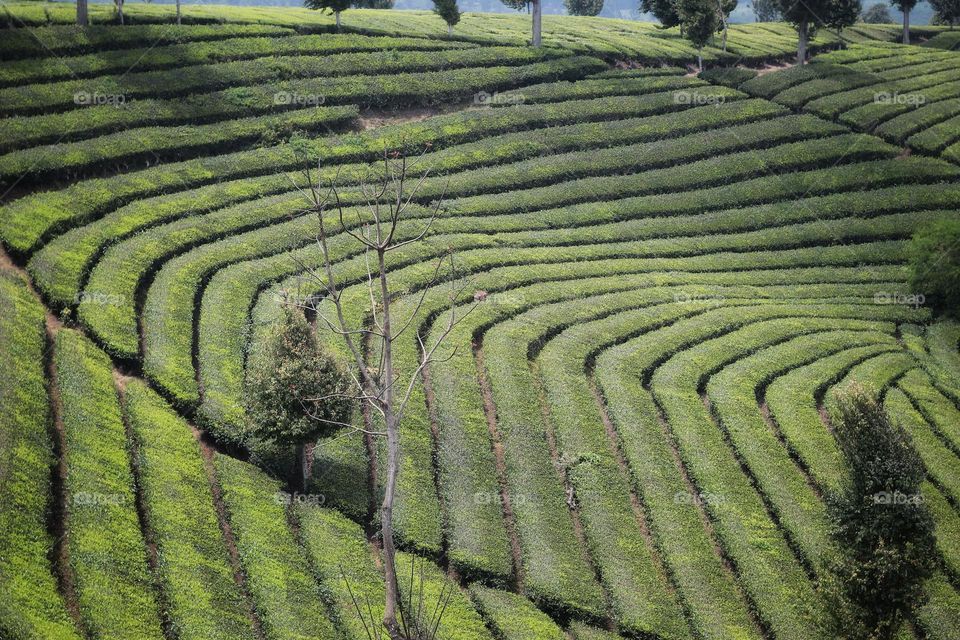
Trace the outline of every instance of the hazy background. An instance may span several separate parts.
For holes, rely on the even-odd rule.
[[[639,0],[605,0],[603,10],[600,15],[604,17],[642,20],[656,22],[655,18],[649,14],[644,14],[639,11]],[[458,0],[459,10],[467,12],[517,13],[498,0]],[[243,5],[295,6],[302,6],[302,0],[216,0],[194,3],[182,0],[184,4],[220,4]],[[733,22],[756,22],[751,0],[741,0],[731,17]],[[933,12],[928,2],[920,2],[911,13],[911,23],[918,25],[928,24]],[[431,0],[395,0],[395,9],[432,9]],[[543,12],[549,14],[566,14],[563,0],[543,0]],[[897,22],[902,19],[901,13],[888,4],[874,0],[863,0],[864,11],[874,4],[887,4],[891,14]],[[172,4],[176,0],[151,0],[158,4]],[[112,2],[112,0],[92,0],[96,2]]]

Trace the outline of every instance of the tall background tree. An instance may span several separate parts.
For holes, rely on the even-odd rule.
[[[729,18],[730,14],[736,9],[739,0],[715,0],[715,2],[718,18],[722,26],[722,49],[725,53],[727,49],[727,42]]]
[[[603,0],[564,0],[565,7],[570,15],[583,16],[596,16],[602,11],[604,2]]]
[[[890,420],[875,397],[856,383],[839,394],[834,420],[836,436],[849,472],[849,483],[839,495],[830,496],[828,503],[832,524],[831,532],[840,549],[840,556],[834,566],[835,581],[831,586],[841,636],[850,640],[893,640],[904,620],[913,615],[925,601],[923,585],[937,566],[933,519],[922,498],[921,485],[925,478],[925,469],[906,432]]]
[[[876,3],[871,6],[861,14],[861,21],[868,24],[890,24],[894,22],[891,14],[887,6],[882,3]]]
[[[937,24],[948,25],[952,28],[960,21],[960,0],[930,0],[930,3],[934,10],[934,15],[933,22]]]
[[[350,8],[352,4],[352,0],[304,0],[304,4],[307,8],[317,10],[328,10],[335,15],[335,24],[338,32],[341,27],[341,13]]]
[[[677,0],[676,6],[683,34],[698,50],[698,64],[701,71],[703,70],[702,49],[720,29],[720,21],[717,6],[717,0]]]
[[[663,27],[669,28],[680,25],[681,20],[674,0],[641,0],[640,5],[641,11],[645,13],[651,13],[659,20]]]
[[[86,26],[89,24],[88,7],[88,0],[77,0],[76,6],[77,12],[77,25]]]
[[[518,10],[526,9],[531,13],[532,19],[532,31],[531,44],[535,47],[540,47],[542,43],[542,0],[501,0],[505,5]]]
[[[903,14],[903,31],[902,40],[904,44],[910,44],[910,13],[917,3],[917,0],[890,0],[891,4],[901,11]]]
[[[434,12],[445,21],[448,27],[448,35],[452,35],[454,26],[460,21],[461,15],[456,0],[434,0]]]
[[[320,345],[301,311],[288,301],[284,306],[281,318],[271,328],[260,349],[250,354],[245,382],[245,397],[249,419],[247,436],[249,441],[296,449],[298,468],[297,480],[301,491],[306,490],[309,467],[307,448],[321,438],[343,427],[350,420],[351,404],[349,397],[351,386],[344,366]]]
[[[753,11],[758,22],[771,22],[778,21],[782,19],[779,2],[779,0],[754,0],[752,5]]]
[[[804,0],[799,2],[795,0],[778,0],[780,11],[784,19],[794,25],[798,34],[797,64],[806,64],[807,53],[810,37],[821,27],[827,27],[835,29],[839,32],[844,28],[855,23],[859,15],[861,6],[860,0]]]

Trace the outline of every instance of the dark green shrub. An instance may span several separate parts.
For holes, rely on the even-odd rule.
[[[916,230],[908,249],[910,268],[910,283],[912,291],[923,294],[928,302],[937,310],[955,316],[960,315],[960,218],[942,218]]]
[[[834,582],[830,585],[835,605],[834,613],[844,637],[855,639],[886,639],[895,637],[901,624],[926,602],[923,584],[936,568],[934,521],[919,491],[926,472],[919,455],[912,447],[910,436],[890,419],[873,395],[855,383],[837,395],[835,414],[836,435],[850,475],[847,487],[829,499],[829,510],[833,523],[832,534],[841,552],[834,566]]]

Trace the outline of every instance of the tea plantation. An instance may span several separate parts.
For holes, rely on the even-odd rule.
[[[368,640],[357,605],[384,599],[376,506],[384,481],[385,443],[347,426],[316,444],[306,500],[293,499],[276,459],[250,445],[244,383],[248,355],[261,348],[286,299],[319,299],[317,218],[306,210],[304,167],[336,185],[345,212],[325,211],[329,254],[350,324],[371,322],[367,259],[350,234],[369,221],[363,178],[387,150],[408,149],[429,172],[413,195],[399,239],[415,239],[439,203],[441,212],[425,237],[388,254],[395,315],[419,322],[394,347],[397,368],[416,370],[420,336],[437,337],[459,316],[446,342],[456,355],[433,363],[413,391],[401,425],[401,467],[394,514],[403,598],[449,596],[436,637],[444,640],[681,639],[828,640],[835,637],[823,585],[838,554],[825,497],[842,487],[848,473],[834,434],[834,391],[855,380],[875,391],[892,417],[909,433],[926,469],[921,493],[936,522],[937,570],[925,586],[929,599],[899,637],[938,640],[960,637],[960,323],[934,315],[908,283],[907,246],[916,228],[960,215],[960,53],[950,30],[918,28],[922,45],[898,45],[896,24],[819,31],[809,65],[792,65],[797,35],[787,23],[731,25],[726,50],[718,42],[703,49],[707,72],[695,72],[696,50],[675,30],[623,19],[544,16],[544,47],[528,47],[528,15],[467,14],[451,33],[432,12],[350,9],[337,33],[332,15],[296,8],[183,5],[183,25],[173,23],[173,5],[130,4],[123,27],[114,23],[113,5],[90,4],[92,27],[77,28],[72,4],[0,4],[0,362],[0,637],[4,640]],[[461,288],[435,278],[436,258],[453,253]],[[317,323],[318,341],[343,355],[342,338]],[[356,410],[354,424],[362,430],[378,422]]]

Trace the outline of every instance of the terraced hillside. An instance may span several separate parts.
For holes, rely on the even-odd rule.
[[[674,33],[640,23],[581,18],[547,18],[543,49],[526,48],[523,17],[468,15],[450,39],[439,19],[427,13],[350,10],[343,16],[350,33],[329,33],[332,17],[296,9],[184,6],[189,25],[169,25],[170,6],[130,5],[128,26],[69,27],[65,5],[4,4],[8,26],[0,40],[0,241],[0,353],[12,372],[0,382],[0,638],[226,639],[367,638],[354,599],[384,597],[372,505],[382,479],[383,444],[347,428],[315,448],[309,504],[292,500],[266,453],[248,449],[243,384],[247,355],[262,343],[285,298],[319,293],[307,272],[323,265],[300,186],[305,155],[339,185],[348,220],[366,219],[360,179],[385,150],[407,149],[431,169],[408,210],[423,221],[442,197],[442,212],[426,239],[390,254],[398,315],[420,308],[421,336],[443,332],[450,312],[449,282],[435,282],[435,258],[453,251],[466,288],[454,302],[463,320],[448,339],[459,355],[430,367],[402,422],[402,463],[395,514],[402,572],[422,573],[427,599],[451,592],[440,639],[833,638],[821,582],[838,550],[829,536],[824,494],[841,486],[847,473],[831,429],[832,391],[854,379],[868,385],[910,434],[927,470],[922,493],[937,522],[938,571],[907,637],[956,639],[960,620],[960,323],[936,319],[908,296],[905,244],[919,225],[959,215],[957,52],[873,42],[818,55],[810,65],[759,74],[744,69],[689,73],[695,52]],[[795,44],[786,26],[735,26],[728,53],[709,51],[716,63],[783,62]],[[328,240],[351,323],[370,320],[366,262],[357,245],[342,231]],[[879,104],[872,96],[923,91],[925,105]],[[416,366],[418,344],[412,334],[396,346],[399,367]],[[846,35],[859,39],[893,39],[893,27],[858,27]],[[336,351],[344,345],[321,326],[316,335]],[[108,17],[104,6],[91,5],[94,21]],[[818,47],[837,45],[823,32]]]

